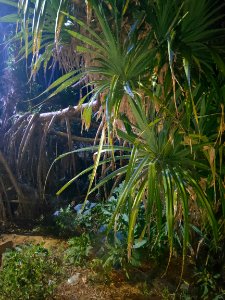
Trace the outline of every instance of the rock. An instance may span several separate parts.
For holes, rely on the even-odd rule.
[[[80,273],[77,273],[72,276],[67,280],[68,284],[73,284],[74,285],[78,284],[80,275]]]
[[[2,255],[6,250],[7,249],[12,249],[13,247],[13,242],[11,241],[6,241],[8,242],[4,242],[0,243],[0,267],[2,263]]]

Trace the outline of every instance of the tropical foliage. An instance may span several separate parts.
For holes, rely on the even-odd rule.
[[[119,197],[110,225],[111,227],[127,205],[129,209],[129,219],[127,247],[130,259],[134,240],[134,231],[141,205],[145,207],[145,222],[140,238],[146,236],[150,238],[150,228],[155,225],[157,229],[156,239],[160,235],[165,223],[169,242],[170,254],[172,254],[174,237],[176,233],[182,236],[184,257],[191,242],[191,229],[197,227],[207,235],[213,236],[216,242],[219,238],[219,230],[224,230],[224,222],[214,216],[225,217],[223,149],[225,83],[224,79],[225,67],[223,59],[224,53],[224,29],[221,24],[225,17],[221,12],[224,5],[217,1],[173,0],[117,1],[113,0],[103,1],[89,0],[87,20],[80,18],[66,1],[44,1],[37,1],[20,1],[19,10],[21,18],[19,36],[23,34],[24,38],[22,51],[26,57],[33,52],[32,69],[33,74],[39,68],[40,62],[44,62],[45,69],[53,52],[59,55],[59,50],[73,40],[72,44],[85,62],[85,65],[76,65],[47,89],[49,98],[75,83],[84,81],[91,91],[80,100],[80,106],[85,101],[90,101],[81,114],[87,129],[91,124],[93,102],[97,100],[100,105],[98,116],[102,120],[96,137],[101,136],[99,145],[85,150],[97,150],[93,167],[83,171],[80,175],[92,171],[86,201],[91,193],[105,189],[105,196],[110,195],[105,187],[114,186],[125,180],[125,186]],[[58,194],[79,177],[78,175],[63,187]],[[46,51],[39,56],[43,47]],[[18,1],[4,1],[12,4]],[[102,166],[100,179],[99,173]]]
[[[224,84],[222,77],[224,64],[221,56],[224,50],[219,39],[224,36],[224,30],[215,25],[224,17],[219,14],[219,8],[204,1],[197,3],[193,1],[180,1],[180,6],[174,1],[146,1],[139,6],[137,4],[133,22],[127,24],[126,13],[131,15],[126,5],[120,10],[114,1],[110,6],[92,2],[100,33],[97,37],[96,32],[79,21],[90,37],[84,36],[76,32],[68,31],[72,36],[84,42],[85,48],[78,46],[78,50],[89,51],[93,48],[95,54],[85,72],[92,75],[94,87],[90,103],[100,94],[103,116],[108,132],[103,127],[102,138],[90,183],[89,192],[94,192],[110,180],[123,176],[125,180],[125,187],[119,198],[113,221],[128,201],[130,207],[128,243],[128,254],[130,258],[133,241],[133,233],[140,205],[144,201],[146,212],[146,230],[156,220],[160,234],[162,219],[166,217],[167,229],[171,253],[173,246],[174,228],[182,226],[184,255],[189,243],[190,224],[194,223],[192,210],[198,209],[198,223],[205,227],[210,221],[215,239],[217,235],[217,224],[213,211],[217,202],[217,209],[224,207],[222,197],[224,189],[223,180],[222,154],[223,148],[221,138],[224,127],[223,102],[225,97],[220,92]],[[103,139],[112,151],[112,171],[93,188],[91,188],[100,158],[100,153],[106,151],[103,145]],[[116,136],[130,146],[130,150],[120,149],[130,153],[119,166],[113,162],[118,161],[116,147],[112,143]],[[209,127],[204,118],[209,118],[218,125]],[[128,27],[126,35],[121,29],[123,25]],[[217,84],[213,76],[218,78]],[[76,22],[76,18],[70,18]],[[88,115],[84,113],[86,120]]]
[[[76,4],[67,0],[63,1],[59,0],[41,1],[27,0],[29,1],[5,0],[0,2],[1,3],[10,5],[14,7],[18,7],[18,13],[1,17],[1,22],[17,23],[17,33],[10,42],[22,41],[20,50],[18,54],[18,58],[24,58],[30,61],[31,77],[35,77],[41,66],[43,67],[45,72],[50,68],[54,71],[57,63],[59,63],[59,67],[64,71],[69,71],[79,66],[79,57],[73,55],[74,52],[70,37],[65,30],[71,27],[71,23],[67,21],[65,15],[61,12],[69,10],[79,15],[79,11],[82,10],[82,6],[78,8]]]

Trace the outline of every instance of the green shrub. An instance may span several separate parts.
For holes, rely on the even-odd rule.
[[[205,267],[195,273],[196,283],[197,286],[199,290],[199,295],[201,299],[211,299],[215,300],[224,299],[224,295],[225,295],[221,288],[219,284],[220,274],[211,272]]]
[[[118,186],[120,187],[115,188],[112,195],[106,203],[96,203],[87,201],[85,206],[83,210],[81,209],[83,204],[79,204],[74,207],[70,205],[66,207],[62,207],[54,213],[54,218],[55,228],[60,236],[73,236],[82,233],[87,232],[91,232],[96,234],[99,230],[101,231],[103,227],[106,228],[110,221],[115,210],[117,203],[117,199],[121,191],[124,187],[124,182]],[[120,217],[118,221],[118,226],[117,230],[121,230],[124,229],[124,224],[127,228],[128,218],[125,212]]]
[[[73,210],[72,209],[71,205],[68,205],[68,206],[64,208],[60,208],[59,210],[54,213],[54,216],[55,228],[60,236],[65,236],[67,237],[75,234],[75,231],[78,225],[77,218],[75,211]]]
[[[85,265],[86,262],[91,252],[92,247],[90,238],[88,234],[83,234],[79,237],[74,237],[70,239],[69,238],[68,244],[69,246],[65,253],[65,260],[70,263],[76,265]]]
[[[8,298],[9,299],[25,300],[26,299],[42,300],[53,293],[56,286],[57,280],[59,273],[59,267],[56,259],[52,257],[47,249],[39,245],[25,245],[5,253],[3,257],[3,264],[2,269],[0,272],[0,299],[4,300]]]

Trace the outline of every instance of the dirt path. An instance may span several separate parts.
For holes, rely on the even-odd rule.
[[[0,235],[0,248],[1,250],[1,245],[8,242],[12,242],[12,247],[14,247],[18,245],[25,244],[33,243],[36,244],[42,244],[43,246],[44,247],[48,249],[57,247],[61,247],[66,246],[66,242],[62,240],[46,236],[31,234],[32,233],[29,233],[25,234],[4,234]]]

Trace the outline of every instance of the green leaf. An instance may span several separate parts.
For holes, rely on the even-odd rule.
[[[105,50],[105,48],[98,43],[87,37],[77,32],[72,31],[70,30],[66,30],[66,32],[67,32],[73,37],[83,42],[92,47],[96,50],[98,50],[104,52]]]
[[[82,113],[82,119],[85,125],[85,129],[88,130],[90,128],[92,115],[92,107],[90,106],[86,106],[88,107],[85,107]]]
[[[0,22],[11,23],[17,23],[18,21],[18,15],[16,14],[8,14],[10,15],[6,15],[2,17],[0,17]]]
[[[0,3],[9,5],[14,7],[18,7],[18,1],[6,0],[0,0]]]

